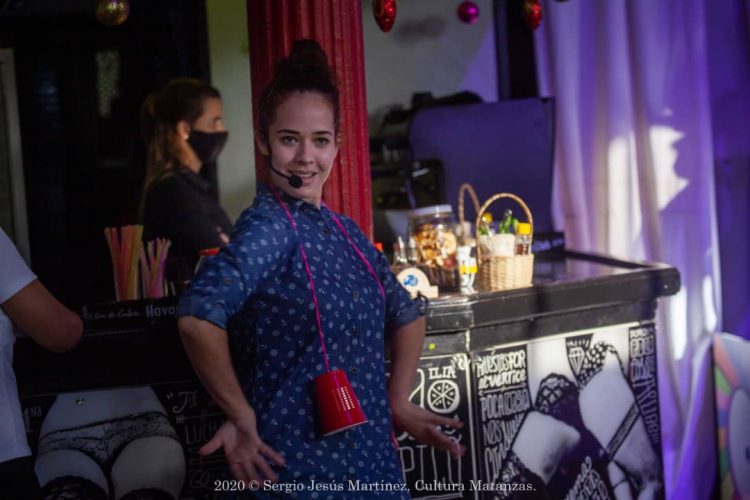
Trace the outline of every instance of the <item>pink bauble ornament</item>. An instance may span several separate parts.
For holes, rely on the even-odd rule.
[[[128,17],[130,8],[128,0],[100,0],[96,8],[96,17],[99,22],[108,26],[116,26],[125,22]]]
[[[467,0],[458,5],[457,11],[457,15],[459,19],[463,22],[467,24],[473,24],[478,20],[479,16],[479,7],[475,2]]]
[[[373,0],[372,8],[375,19],[378,25],[383,32],[389,32],[392,28],[395,22],[397,10],[397,0]]]

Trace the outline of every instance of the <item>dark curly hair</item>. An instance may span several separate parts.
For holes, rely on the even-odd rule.
[[[324,97],[332,106],[334,118],[334,131],[338,133],[340,116],[339,91],[335,72],[328,62],[327,56],[321,47],[316,41],[308,39],[301,39],[294,42],[290,55],[276,63],[273,80],[264,89],[261,95],[259,103],[259,135],[262,141],[267,142],[270,125],[274,121],[275,112],[279,105],[294,92],[312,92],[317,93]]]

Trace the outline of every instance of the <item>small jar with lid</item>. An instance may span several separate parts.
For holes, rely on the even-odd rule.
[[[456,222],[451,205],[437,205],[412,210],[409,219],[409,235],[416,243],[419,267],[426,273],[431,284],[445,290],[456,289],[460,287],[460,278],[456,254],[457,248],[457,238],[454,231]]]

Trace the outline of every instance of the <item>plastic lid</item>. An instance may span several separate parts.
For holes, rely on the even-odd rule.
[[[218,247],[214,247],[212,248],[202,249],[198,251],[199,256],[211,256],[215,255],[219,252],[220,248]]]
[[[420,217],[429,215],[434,216],[440,215],[448,213],[452,213],[452,206],[448,204],[442,205],[436,205],[419,208],[415,209],[410,212],[410,217]]]
[[[531,234],[531,224],[521,222],[523,223],[519,223],[516,230],[516,234],[522,235],[526,235]]]

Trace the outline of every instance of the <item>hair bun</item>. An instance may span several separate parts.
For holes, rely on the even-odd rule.
[[[259,137],[264,141],[268,141],[268,135],[271,124],[274,123],[276,108],[291,95],[298,92],[309,92],[316,93],[326,99],[332,108],[334,121],[334,130],[339,131],[340,113],[338,79],[335,70],[329,65],[327,56],[317,41],[309,39],[295,40],[290,54],[276,63],[274,70],[274,78],[266,86],[261,93],[259,105]]]
[[[328,59],[325,53],[319,44],[315,40],[309,39],[301,39],[294,41],[291,53],[288,57],[279,62],[275,72],[277,77],[292,76],[296,76],[304,74],[311,75],[309,74],[317,75],[331,81],[333,73],[331,68],[328,63]]]

